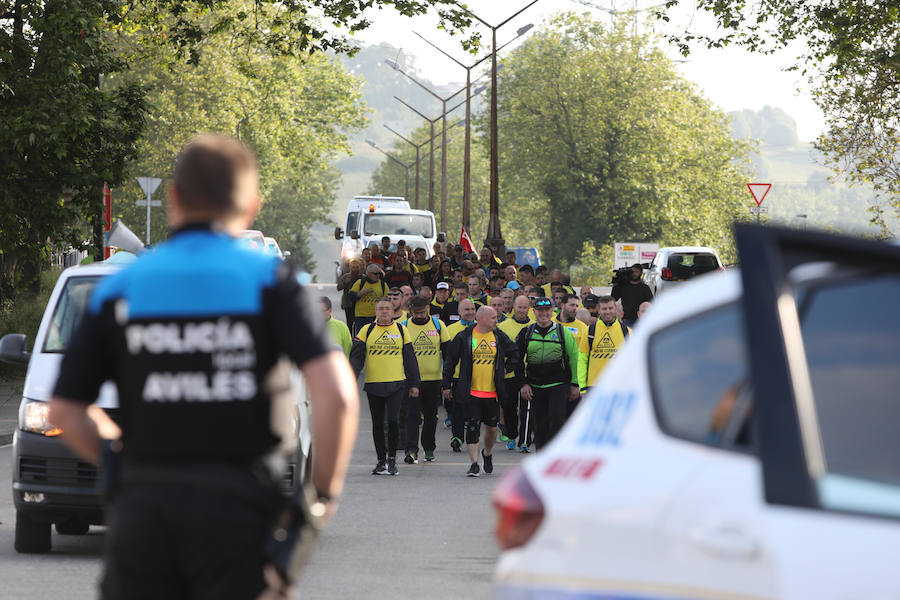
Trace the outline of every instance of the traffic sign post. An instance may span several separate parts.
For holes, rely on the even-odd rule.
[[[104,183],[103,190],[103,228],[104,232],[109,232],[111,228],[111,190],[106,182]],[[111,247],[104,245],[104,260],[109,258],[111,254]]]
[[[763,207],[761,206],[772,186],[770,183],[748,183],[747,186],[757,206],[750,209],[751,214],[755,214],[757,224],[759,224],[760,218],[760,214],[764,213],[768,214],[768,207]]]
[[[160,184],[162,179],[153,177],[138,177],[138,182],[141,188],[144,192],[146,196],[146,202],[137,201],[139,206],[145,204],[147,208],[146,219],[146,244],[150,246],[150,228],[151,206],[156,205],[161,206],[161,202],[155,203],[150,198]]]

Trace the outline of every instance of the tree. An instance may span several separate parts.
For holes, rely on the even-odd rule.
[[[51,242],[80,246],[93,235],[93,246],[100,246],[99,217],[103,182],[115,186],[126,180],[125,166],[133,159],[147,113],[144,91],[125,77],[117,79],[115,75],[158,59],[161,53],[173,67],[185,59],[198,65],[209,41],[220,37],[249,52],[262,50],[264,54],[303,57],[320,51],[353,52],[347,36],[369,26],[364,10],[387,7],[409,17],[435,8],[442,28],[457,34],[471,23],[466,11],[452,0],[175,0],[136,2],[121,0],[1,0],[0,5],[0,123],[0,158],[4,167],[0,187],[0,296],[9,297],[24,282],[34,286]],[[476,34],[463,40],[464,47],[475,48],[480,40]],[[122,86],[112,86],[109,80],[120,81]]]
[[[124,68],[123,63],[112,50],[105,19],[103,3],[87,0],[61,0],[50,2],[20,0],[0,5],[0,124],[0,165],[0,285],[0,297],[11,297],[21,286],[34,292],[51,242],[69,242],[79,245],[91,235],[85,221],[98,225],[103,181],[114,183],[122,180],[127,162],[134,156],[137,141],[142,132],[146,107],[140,87],[127,83],[119,86],[101,85],[108,75]]]
[[[500,193],[503,224],[526,221],[531,229],[540,233],[542,250],[549,264],[566,265],[582,252],[585,240],[599,247],[618,241],[654,241],[664,244],[699,244],[715,246],[727,255],[731,251],[730,224],[745,213],[746,192],[741,183],[747,181],[748,144],[731,138],[728,117],[702,98],[691,84],[681,78],[650,36],[629,34],[630,26],[621,20],[612,30],[587,16],[560,13],[505,59],[499,98]],[[483,114],[479,126],[487,128]]]
[[[705,36],[687,32],[673,38],[687,55],[693,42],[699,42],[713,48],[737,43],[753,51],[768,53],[787,48],[794,42],[802,42],[807,49],[799,56],[796,69],[809,76],[815,100],[825,115],[827,130],[816,140],[816,147],[825,154],[829,166],[855,183],[867,183],[886,196],[887,203],[900,215],[900,124],[896,111],[900,95],[900,6],[895,2],[860,2],[853,0],[828,0],[821,2],[798,2],[794,0],[761,0],[750,5],[743,0],[698,0],[694,6],[713,15],[720,27],[715,36]],[[666,14],[681,0],[669,0],[659,16],[668,21]],[[880,208],[876,213],[876,222],[883,212]]]
[[[135,207],[134,200],[144,196],[136,184],[136,176],[169,176],[173,157],[192,136],[205,131],[234,135],[249,145],[259,157],[261,175],[260,184],[264,206],[254,226],[278,240],[283,250],[290,250],[310,270],[313,266],[307,244],[309,226],[328,217],[340,176],[331,164],[337,154],[347,150],[347,132],[357,130],[365,124],[358,80],[322,52],[301,59],[268,52],[260,47],[250,52],[222,36],[208,40],[196,66],[183,61],[176,69],[161,68],[160,64],[148,63],[128,74],[145,88],[151,108],[145,137],[141,140],[139,158],[129,166],[129,178],[117,192],[114,207],[117,216],[137,232],[143,232],[147,209]],[[152,208],[151,242],[157,243],[167,235],[166,211]],[[165,184],[154,197],[165,200]]]

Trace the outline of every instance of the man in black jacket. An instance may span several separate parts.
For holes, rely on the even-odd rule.
[[[637,312],[640,305],[644,302],[649,302],[653,300],[653,294],[649,287],[642,280],[642,265],[636,262],[631,268],[632,269],[628,283],[617,283],[612,287],[611,296],[616,300],[621,300],[622,306],[624,313],[623,323],[629,327],[633,327],[638,318]]]
[[[462,402],[464,407],[465,439],[471,465],[466,475],[473,477],[479,476],[478,452],[481,424],[485,424],[484,449],[481,454],[485,473],[493,472],[492,455],[493,445],[497,438],[500,405],[505,389],[504,382],[506,373],[515,370],[519,360],[519,350],[515,343],[504,333],[497,328],[497,315],[495,309],[484,305],[476,312],[476,324],[467,328],[452,340],[444,362],[442,388],[445,399],[455,398],[455,402]],[[459,374],[454,386],[453,376],[458,363]]]

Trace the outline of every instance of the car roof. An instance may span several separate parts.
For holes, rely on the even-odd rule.
[[[661,253],[694,252],[709,252],[718,255],[718,252],[714,248],[697,246],[677,246],[675,247],[666,247],[660,248],[657,252]]]
[[[78,265],[66,268],[62,272],[60,277],[64,278],[82,276],[109,275],[123,268],[127,264],[119,263],[109,263],[104,262],[100,263],[90,263],[83,265]]]

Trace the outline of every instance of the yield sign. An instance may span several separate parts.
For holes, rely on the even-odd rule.
[[[162,180],[160,178],[148,177],[138,177],[138,182],[141,188],[148,197],[152,195],[160,184]]]
[[[748,183],[747,186],[753,198],[758,206],[761,205],[765,198],[771,187],[771,184],[767,183]]]

